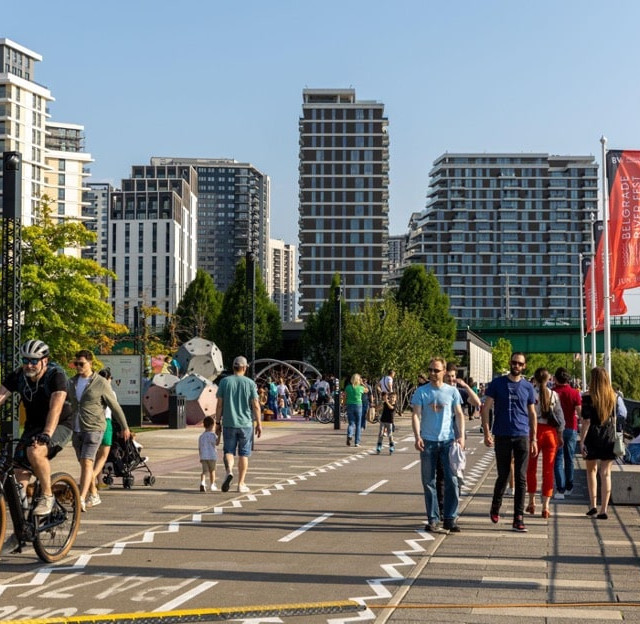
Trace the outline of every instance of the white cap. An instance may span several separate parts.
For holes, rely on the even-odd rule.
[[[236,369],[243,368],[247,368],[248,364],[247,359],[243,356],[238,356],[234,359],[233,364],[233,368]]]

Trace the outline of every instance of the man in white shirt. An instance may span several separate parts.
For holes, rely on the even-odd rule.
[[[379,381],[378,388],[381,393],[386,393],[388,394],[394,391],[393,388],[393,383],[395,375],[395,370],[389,369],[387,375],[383,376]]]

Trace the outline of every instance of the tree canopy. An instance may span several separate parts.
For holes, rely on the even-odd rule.
[[[174,314],[175,330],[176,339],[180,342],[185,342],[195,336],[199,336],[214,341],[215,327],[222,309],[224,295],[216,289],[214,282],[210,274],[202,269],[198,269],[195,278],[188,286]]]
[[[214,341],[221,350],[225,362],[228,367],[237,355],[244,354],[249,360],[251,356],[246,347],[250,319],[247,313],[250,306],[246,285],[246,261],[243,257],[236,266],[234,281],[230,285],[225,292],[220,313],[215,324],[213,335]],[[282,341],[281,319],[277,305],[270,300],[257,263],[255,269],[255,340],[256,358],[272,356],[280,350]]]
[[[456,321],[449,311],[450,305],[448,296],[441,291],[439,282],[432,271],[427,272],[423,265],[416,264],[408,266],[404,271],[396,295],[396,301],[401,308],[416,315],[421,321],[425,329],[446,341],[452,345],[456,335]],[[441,354],[445,357],[450,356],[450,352]]]
[[[67,363],[78,349],[98,347],[107,352],[113,343],[111,336],[126,331],[126,327],[116,324],[113,319],[112,308],[108,301],[108,291],[104,282],[106,277],[117,277],[112,272],[99,266],[95,261],[78,257],[68,251],[79,251],[95,240],[95,235],[81,223],[70,221],[58,221],[53,215],[46,195],[42,201],[39,220],[36,224],[24,227],[22,231],[22,305],[24,313],[23,338],[39,338],[47,342],[54,358],[63,363]],[[60,250],[68,250],[64,255]]]
[[[304,358],[321,371],[337,373],[336,367],[337,359],[337,337],[338,327],[336,315],[336,292],[340,284],[340,275],[336,273],[333,277],[327,299],[315,313],[311,313],[306,320],[305,329],[302,337]],[[348,308],[342,299],[341,311],[342,327],[346,328],[350,314]]]
[[[493,368],[493,373],[502,374],[509,371],[509,362],[513,349],[510,341],[505,338],[500,337],[493,346],[492,356]],[[529,361],[526,365],[529,366]]]

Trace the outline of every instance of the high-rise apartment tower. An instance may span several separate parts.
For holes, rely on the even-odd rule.
[[[450,297],[451,313],[459,320],[484,319],[534,319],[579,317],[581,289],[579,282],[579,253],[588,254],[590,247],[590,219],[597,214],[598,168],[593,156],[557,156],[546,154],[462,154],[446,153],[435,160],[431,175],[426,211],[414,216],[410,225],[407,262],[424,264],[428,270],[433,270],[443,289]]]
[[[303,109],[299,124],[300,137],[299,200],[300,306],[303,317],[319,308],[327,298],[333,275],[338,272],[341,276],[342,294],[350,308],[355,310],[367,300],[381,296],[387,274],[389,141],[383,103],[373,101],[357,101],[355,89],[304,89],[303,94]]]

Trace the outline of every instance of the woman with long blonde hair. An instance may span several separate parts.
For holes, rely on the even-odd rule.
[[[607,511],[611,490],[611,467],[615,456],[613,450],[615,439],[614,417],[617,401],[617,396],[612,386],[607,371],[601,367],[596,367],[591,370],[588,394],[583,397],[582,424],[580,439],[580,449],[586,461],[587,480],[590,502],[587,516],[595,516],[599,519],[608,519]],[[600,514],[597,510],[597,475],[599,471],[601,482],[601,495]]]
[[[357,448],[360,444],[361,435],[362,397],[368,391],[367,387],[363,385],[362,380],[360,375],[356,373],[351,377],[350,382],[345,386],[346,403],[348,420],[347,437],[347,445],[350,446],[353,442]]]

